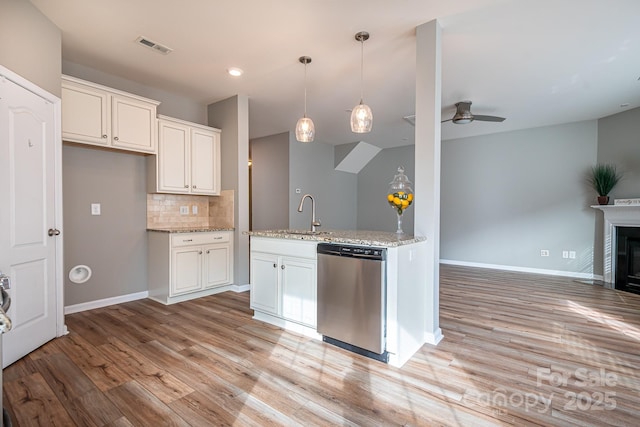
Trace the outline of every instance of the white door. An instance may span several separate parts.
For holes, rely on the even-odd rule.
[[[56,336],[59,318],[56,273],[56,237],[48,235],[48,229],[56,230],[56,132],[60,131],[56,123],[56,113],[53,104],[5,78],[0,78],[0,270],[11,277],[11,287],[8,292],[12,300],[9,315],[13,322],[13,329],[3,336],[3,367],[9,365]]]

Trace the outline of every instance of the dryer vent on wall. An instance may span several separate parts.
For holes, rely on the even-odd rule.
[[[159,53],[166,55],[170,53],[173,49],[150,40],[145,37],[141,36],[136,39],[137,43],[141,45],[149,48]]]

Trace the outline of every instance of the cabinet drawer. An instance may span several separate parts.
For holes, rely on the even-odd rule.
[[[255,251],[273,253],[285,256],[292,256],[302,258],[316,259],[316,250],[318,241],[306,241],[294,239],[283,239],[263,237],[251,237],[251,250]]]
[[[195,245],[200,245],[216,243],[225,243],[230,241],[230,232],[205,232],[203,233],[177,233],[171,236],[171,247],[177,247]]]

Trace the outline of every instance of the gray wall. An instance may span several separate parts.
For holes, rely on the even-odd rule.
[[[249,241],[248,236],[244,234],[249,228],[249,174],[248,167],[249,151],[248,128],[248,98],[244,96],[235,96],[208,106],[208,125],[222,129],[221,140],[221,176],[223,190],[234,190],[234,222],[235,226],[234,241],[234,283],[241,285],[249,284]]]
[[[598,120],[598,141],[597,162],[602,163],[615,164],[624,175],[622,180],[610,193],[610,198],[640,198],[640,107],[607,117]],[[598,213],[595,228],[595,271],[599,274],[603,274],[603,250],[604,244],[603,239],[604,219],[602,213]]]
[[[147,290],[146,196],[146,173],[144,156],[65,145],[63,149],[63,170],[65,285],[65,306],[83,303]],[[87,265],[93,269],[93,277],[83,284],[74,284],[68,280],[68,273],[72,267],[79,264]],[[101,216],[91,216],[91,203],[101,203]]]
[[[624,174],[623,178],[610,194],[611,198],[640,198],[640,108],[631,110],[607,117],[598,120],[598,144],[597,159],[599,163],[608,163],[615,164]]]
[[[0,64],[60,98],[61,92],[61,31],[27,0],[0,0]]]
[[[397,173],[397,168],[402,165],[409,180],[414,181],[414,145],[381,150],[358,174],[357,191],[357,229],[395,232],[397,228],[397,216],[394,209],[389,206],[386,198],[389,184]],[[414,210],[411,206],[404,211],[402,220],[404,233],[413,234],[414,224]]]
[[[250,154],[252,162],[251,173],[252,223],[250,227],[254,230],[277,229],[287,229],[289,224],[289,132],[256,139],[250,141]]]
[[[446,141],[442,142],[441,259],[593,274],[595,211],[589,207],[593,198],[585,182],[585,172],[596,162],[597,140],[597,121],[583,122]],[[562,258],[562,250],[577,251],[577,258],[573,260]],[[550,250],[550,257],[540,257],[540,249]]]
[[[207,125],[207,106],[203,103],[198,103],[190,99],[120,77],[116,76],[85,66],[66,61],[62,61],[62,67],[63,73],[68,75],[106,86],[112,88],[117,89],[161,102],[158,108],[158,114],[160,114],[205,125]]]
[[[301,197],[306,193],[312,194],[316,202],[316,218],[320,219],[323,229],[357,229],[356,199],[357,191],[357,175],[334,170],[334,147],[328,144],[318,143],[300,143],[295,140],[295,136],[291,133],[289,147],[289,229],[309,229],[311,221],[311,202],[306,200],[301,214],[297,210]],[[301,193],[297,194],[295,189],[300,189]]]

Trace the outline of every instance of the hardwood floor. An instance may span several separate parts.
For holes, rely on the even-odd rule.
[[[441,325],[445,338],[437,347],[425,345],[401,370],[251,319],[248,294],[226,293],[165,307],[148,299],[66,316],[70,334],[52,341],[4,370],[4,404],[13,412],[15,426],[213,426],[317,425],[364,426],[395,425],[419,426],[550,425],[638,426],[640,415],[640,296],[580,283],[567,278],[447,266],[441,266]]]

